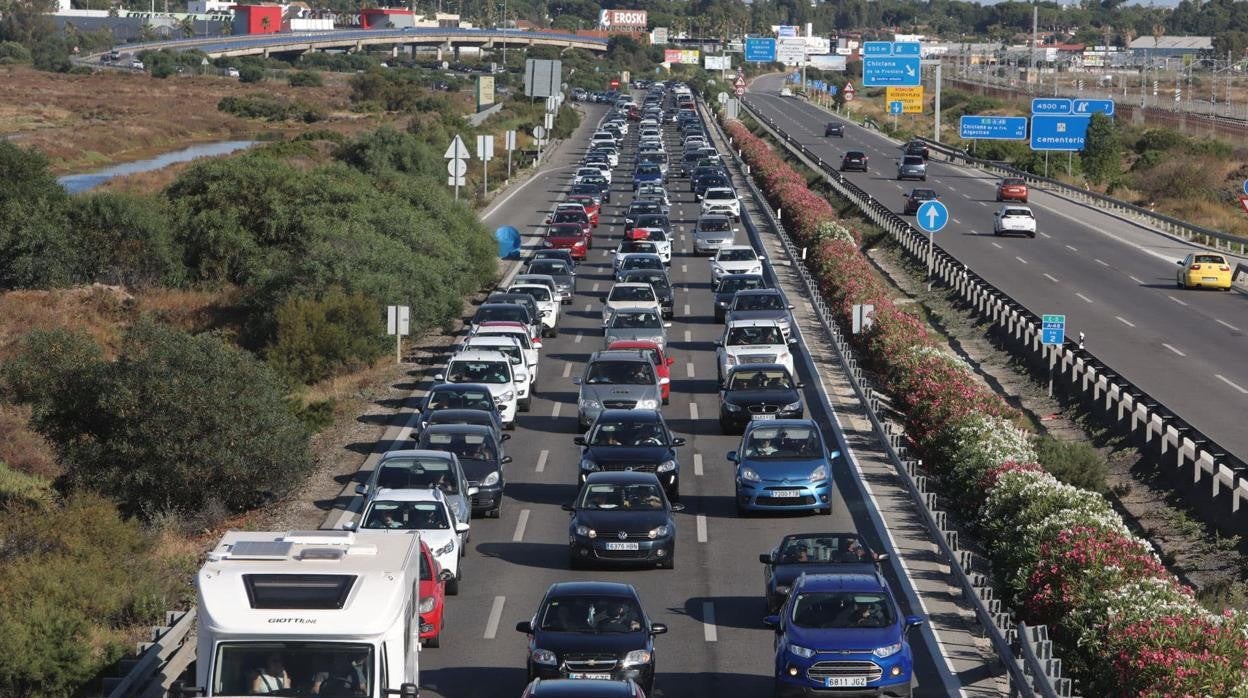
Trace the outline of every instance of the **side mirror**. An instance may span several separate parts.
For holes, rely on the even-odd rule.
[[[670,357],[666,357],[666,366],[670,366],[674,364],[674,358]],[[670,323],[667,324],[670,326]]]
[[[367,485],[363,484],[358,484],[355,489],[355,493],[358,495],[368,495],[368,490]]]
[[[668,328],[672,327],[672,323],[670,322],[665,322],[663,325],[664,328]]]
[[[572,383],[576,385],[581,385],[582,383],[582,378],[578,376],[572,378]]]
[[[515,627],[517,631],[522,633],[529,634],[533,633],[532,624],[530,621],[523,621],[517,623]]]
[[[446,380],[445,379],[445,374],[441,373],[435,373],[434,376],[435,380],[442,381]]]
[[[575,445],[584,446],[586,445],[586,441],[584,436],[577,436],[573,438],[573,442]]]
[[[804,384],[800,382],[796,383],[795,384],[795,389],[800,389],[804,388]]]
[[[499,440],[504,442],[510,440],[512,435],[508,433],[504,433]]]
[[[731,450],[726,455],[727,460],[731,462],[739,462],[739,458],[737,450]]]
[[[670,511],[675,512],[681,512],[685,510],[685,505],[681,503],[674,503],[670,505]]]
[[[399,694],[400,698],[419,698],[419,689],[417,684],[413,683],[404,683],[400,685]]]
[[[454,578],[454,574],[449,570],[443,569],[440,574],[438,578],[442,581],[450,581]]]
[[[999,217],[1000,215],[1000,211],[996,211],[993,213],[994,217]]]
[[[469,523],[463,522],[457,522],[455,529],[457,533],[465,533],[469,531],[471,527]],[[470,488],[471,490],[476,488]]]
[[[718,340],[714,341],[714,346],[718,347],[722,347],[723,345],[722,341]]]
[[[672,438],[671,445],[677,447],[685,445],[687,442],[686,438],[680,437]]]
[[[770,615],[763,618],[763,624],[767,627],[776,629],[778,633],[780,629],[780,617],[777,615]]]
[[[573,503],[568,502],[561,505],[561,509],[570,512],[574,512],[575,510]]]
[[[795,305],[794,304],[790,304],[786,306],[788,310],[793,310],[795,309]]]
[[[788,344],[796,344],[797,342],[797,338],[795,337],[790,337],[787,341]]]
[[[734,233],[736,233],[740,232],[740,228],[738,227],[734,227],[733,230]]]
[[[505,456],[500,460],[500,464],[508,464],[513,462],[514,458],[511,456]]]
[[[649,631],[651,635],[659,635],[668,633],[668,628],[666,624],[660,623],[652,623]]]
[[[876,562],[883,562],[889,560],[889,554],[885,553],[876,553],[874,556]]]
[[[358,522],[354,521],[348,521],[341,524],[341,529],[345,531],[355,531],[358,526]]]
[[[543,347],[543,343],[539,340],[540,341],[533,341],[532,343],[535,349],[540,349]]]
[[[479,487],[469,487],[467,491],[468,496],[474,496],[479,494]]]
[[[921,626],[926,620],[920,616],[907,616],[904,622],[906,631]]]
[[[769,553],[759,554],[759,561],[764,564],[771,565],[772,561],[771,555]]]
[[[1181,266],[1184,264],[1184,260],[1179,260],[1175,263],[1180,266]]]
[[[758,256],[757,254],[757,259],[760,261],[765,261],[766,258],[765,255],[759,254]]]

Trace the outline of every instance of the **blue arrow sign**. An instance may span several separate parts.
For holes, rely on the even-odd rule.
[[[948,208],[938,200],[928,200],[921,204],[916,211],[916,220],[920,228],[926,232],[931,233],[937,232],[945,227],[949,219]]]
[[[892,42],[870,41],[863,44],[862,56],[888,56],[892,55]]]
[[[1041,115],[1070,114],[1072,110],[1072,100],[1065,98],[1036,98],[1032,100],[1032,115]]]
[[[1012,117],[965,115],[960,118],[959,127],[959,137],[963,139],[989,139],[1012,140],[1026,140],[1028,119],[1024,117]]]
[[[829,94],[834,96],[839,92],[839,87],[835,85],[829,85],[828,90]],[[1248,184],[1245,185],[1248,186]]]
[[[1064,343],[1066,323],[1066,315],[1042,315],[1042,342],[1045,344],[1055,344],[1059,345]]]
[[[1247,196],[1248,194],[1248,179],[1246,179],[1242,185],[1243,191]]]
[[[904,109],[904,103],[900,101],[893,101],[889,103],[889,113],[895,115],[903,113]]]
[[[911,57],[865,57],[863,61],[863,85],[867,87],[890,86],[918,86],[920,82],[921,62],[918,56]]]
[[[744,56],[744,60],[748,62],[776,62],[776,40],[773,38],[761,37],[747,37],[744,41],[743,50]]]
[[[919,42],[893,42],[892,47],[892,56],[914,56],[916,57],[921,55],[921,48]]]
[[[1030,148],[1034,151],[1078,151],[1083,149],[1090,120],[1088,116],[1065,115],[1057,116],[1033,115],[1031,122]]]
[[[1086,115],[1090,116],[1094,113],[1102,113],[1108,116],[1113,116],[1115,111],[1115,101],[1108,99],[1074,99],[1072,105],[1072,113],[1076,115]]]

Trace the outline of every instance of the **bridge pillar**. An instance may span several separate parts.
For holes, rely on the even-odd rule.
[[[354,49],[350,52],[355,53],[360,53],[363,49],[363,45],[361,40],[357,40],[355,43]]]
[[[266,59],[270,57],[270,52],[268,48],[265,48],[262,53],[263,58],[267,58]]]

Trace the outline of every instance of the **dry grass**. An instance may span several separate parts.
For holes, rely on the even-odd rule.
[[[29,427],[30,408],[0,403],[0,461],[15,471],[52,480],[60,476],[64,472],[56,461],[53,445]]]

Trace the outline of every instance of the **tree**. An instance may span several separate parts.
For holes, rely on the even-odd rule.
[[[243,83],[258,83],[264,79],[264,69],[258,66],[250,63],[244,64],[239,68],[239,80]]]
[[[0,289],[59,286],[70,282],[75,262],[79,252],[75,250],[65,226],[65,215],[69,196],[49,171],[46,157],[34,150],[25,150],[6,141],[0,141],[0,181],[5,183],[0,189]]]
[[[1117,126],[1113,119],[1101,113],[1094,113],[1091,118],[1081,156],[1084,171],[1094,184],[1112,184],[1121,173],[1122,147]]]
[[[179,23],[179,31],[184,38],[193,38],[196,32],[193,20],[189,17],[184,17]]]

